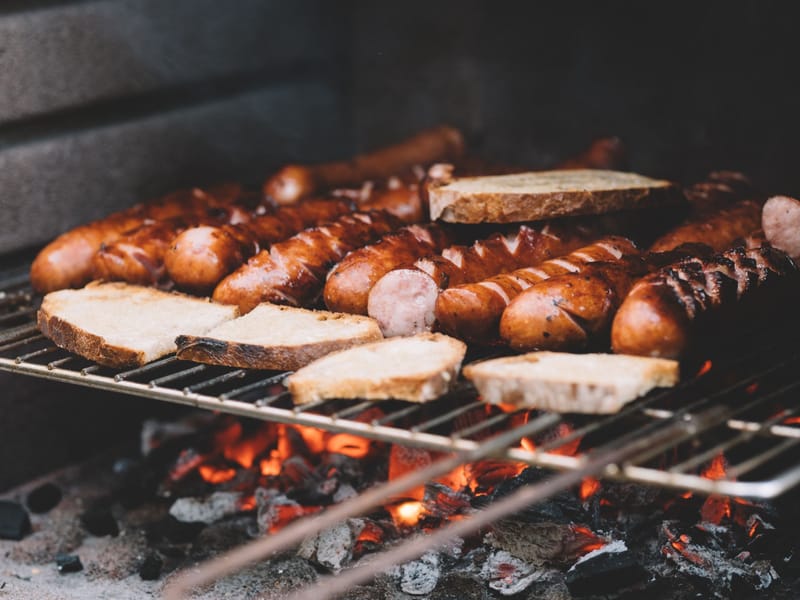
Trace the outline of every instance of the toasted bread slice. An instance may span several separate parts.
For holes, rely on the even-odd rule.
[[[79,290],[67,289],[53,292],[45,296],[37,316],[39,329],[58,346],[104,365],[115,367],[139,366],[176,351],[175,338],[180,333],[192,332],[198,336],[239,314],[235,307],[213,303],[208,300],[122,283],[91,284]]]
[[[295,370],[331,352],[382,339],[381,331],[376,321],[367,317],[333,312],[309,310],[265,303],[258,306],[245,316],[222,324],[202,336],[181,335],[177,338],[178,358],[212,364],[249,368],[287,370]]]
[[[510,404],[521,407],[563,412],[586,413],[615,413],[625,404],[645,394],[654,387],[672,387],[679,380],[679,365],[676,361],[623,355],[601,354],[575,354],[551,352],[534,352],[523,355],[489,360],[464,367],[464,375],[474,383],[484,401],[494,404]]]
[[[349,349],[331,354],[299,370],[287,379],[287,385],[293,396],[295,404],[304,404],[330,398],[397,399],[415,402],[425,402],[436,398],[447,392],[457,375],[467,347],[463,342],[441,334],[425,333],[408,337],[394,338]]]
[[[631,173],[601,170],[556,170],[493,176],[433,179],[427,187],[431,220],[464,223],[505,223],[538,220],[562,216],[596,214],[622,210],[653,207],[681,201],[683,197],[678,187],[669,181],[657,180]]]

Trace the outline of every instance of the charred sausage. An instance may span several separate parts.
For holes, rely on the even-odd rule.
[[[449,287],[486,279],[496,274],[539,263],[577,248],[596,236],[587,228],[577,227],[554,230],[547,224],[536,229],[523,225],[508,235],[496,234],[486,239],[475,242],[471,247],[451,246],[439,254],[418,259],[411,267],[395,269],[383,276],[370,291],[368,299],[368,314],[377,320],[385,336],[408,335],[432,329],[435,319],[435,304],[440,291]]]
[[[322,290],[326,273],[350,251],[382,236],[401,225],[399,220],[388,213],[375,211],[368,213],[354,213],[342,216],[332,223],[304,230],[286,241],[273,244],[269,250],[262,251],[253,257],[244,265],[221,281],[214,291],[213,298],[218,302],[237,305],[242,312],[248,312],[258,304],[265,301],[296,306],[307,305],[314,301]]]
[[[722,312],[732,311],[761,290],[791,279],[796,281],[798,273],[797,265],[784,253],[771,247],[750,248],[737,247],[708,259],[690,258],[662,268],[636,282],[622,304],[613,321],[611,336],[613,350],[618,353],[670,358],[680,358],[688,349],[704,321]]]
[[[209,293],[227,275],[243,264],[247,259],[272,243],[286,239],[307,227],[317,225],[331,220],[350,211],[352,204],[343,200],[308,200],[292,206],[282,207],[273,213],[255,217],[245,224],[213,226],[208,225],[189,228],[173,238],[164,256],[164,263],[170,278],[179,288],[197,293]]]
[[[385,236],[376,243],[351,252],[329,273],[325,286],[323,295],[325,303],[330,310],[349,313],[366,315],[369,292],[378,280],[385,274],[391,270],[413,262],[421,257],[440,252],[453,241],[452,236],[447,230],[435,224],[408,226]]]
[[[418,165],[426,165],[440,161],[450,161],[458,159],[464,153],[464,141],[460,131],[449,127],[441,126],[417,134],[395,145],[357,156],[351,160],[310,166],[296,165],[287,165],[266,181],[263,189],[266,196],[273,199],[279,204],[289,204],[306,197],[335,188],[356,185],[371,179],[384,179],[407,171]]]
[[[583,272],[584,265],[598,261],[629,261],[640,254],[634,243],[625,238],[612,236],[604,238],[561,257],[545,261],[537,265],[502,274],[474,283],[451,287],[441,292],[436,300],[435,315],[438,328],[451,335],[467,341],[487,343],[498,340],[498,328],[503,311],[525,290],[546,279],[569,273]]]

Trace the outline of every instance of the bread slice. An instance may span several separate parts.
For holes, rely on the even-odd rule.
[[[246,315],[218,326],[202,336],[182,335],[177,338],[178,358],[212,364],[249,368],[266,369],[295,370],[331,352],[382,339],[380,328],[375,320],[367,317],[334,312],[309,310],[265,303],[258,306]]]
[[[122,283],[90,284],[81,290],[66,289],[50,293],[45,296],[37,316],[39,329],[58,346],[104,365],[115,367],[139,366],[176,351],[175,338],[179,333],[192,332],[199,335],[238,315],[236,307],[213,303],[208,300]]]
[[[678,187],[669,181],[653,179],[632,173],[602,170],[556,170],[493,176],[433,179],[427,186],[431,219],[462,223],[505,223],[547,219],[560,216],[596,214],[628,209],[653,207],[681,201],[683,197]]]
[[[288,378],[287,385],[293,396],[295,404],[304,404],[330,398],[353,398],[374,400],[387,399],[396,399],[414,402],[425,402],[436,398],[446,393],[456,378],[466,350],[466,345],[460,341],[442,334],[425,333],[407,337],[398,337],[360,346],[331,354],[299,370]]]
[[[612,354],[576,354],[552,352],[533,352],[519,356],[495,359],[467,365],[463,374],[473,382],[485,402],[495,404],[512,404],[520,407],[572,413],[613,413],[629,402],[643,395],[655,387],[672,387],[679,380],[679,363],[671,360]]]

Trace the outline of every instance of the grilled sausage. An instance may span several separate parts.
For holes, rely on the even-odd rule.
[[[394,186],[390,186],[386,189],[375,191],[364,201],[357,206],[360,211],[383,210],[397,217],[406,224],[420,223],[428,219],[427,204],[422,201],[418,184],[401,184]]]
[[[584,350],[606,338],[614,314],[635,280],[643,271],[643,265],[631,260],[583,264],[578,271],[546,279],[534,285],[516,297],[503,312],[499,327],[501,339],[516,351],[544,350],[565,351]]]
[[[762,215],[762,224],[764,235],[771,245],[785,252],[794,259],[800,258],[800,200],[785,196],[776,196],[768,199],[763,208]]]
[[[616,137],[607,137],[594,140],[585,151],[573,157],[560,162],[555,168],[560,169],[617,169],[623,167],[626,161],[626,157],[627,153],[622,141]]]
[[[716,314],[735,310],[759,291],[790,279],[797,280],[798,268],[784,252],[768,247],[746,249],[738,246],[708,259],[690,258],[665,267],[636,282],[614,318],[611,335],[613,350],[618,353],[670,358],[680,358],[687,350],[698,333],[701,325]]]
[[[719,209],[706,216],[691,220],[673,229],[654,242],[650,248],[650,252],[662,252],[671,250],[685,243],[702,243],[712,247],[715,251],[720,252],[730,247],[736,239],[745,237],[760,227],[761,213],[761,205],[753,200],[742,200],[730,206]]]
[[[735,202],[753,196],[754,188],[749,178],[741,173],[733,171],[716,171],[708,174],[704,180],[685,188],[684,194],[688,201],[692,214],[695,219],[708,215],[721,208],[729,206]]]
[[[435,319],[435,304],[440,291],[448,287],[483,280],[502,272],[507,272],[525,266],[534,265],[574,249],[587,242],[593,235],[589,229],[578,227],[554,230],[548,224],[536,229],[523,225],[508,235],[495,234],[486,239],[475,242],[471,247],[453,246],[446,249],[440,254],[419,259],[410,267],[391,270],[375,284],[368,297],[368,314],[377,320],[385,336],[408,335],[432,329]]]
[[[329,273],[325,286],[323,295],[325,303],[330,310],[355,314],[367,315],[367,303],[370,290],[381,277],[391,270],[413,262],[421,257],[439,252],[454,240],[448,231],[436,224],[423,225],[412,225],[385,236],[376,243],[351,252]]]
[[[351,160],[321,164],[312,166],[287,165],[266,181],[263,188],[265,195],[280,204],[290,204],[302,198],[335,188],[359,184],[365,180],[382,179],[408,171],[416,165],[425,165],[439,161],[457,160],[464,152],[464,142],[460,131],[449,127],[441,126],[417,134],[395,145],[357,156]]]
[[[242,312],[247,312],[264,301],[295,306],[307,305],[314,301],[322,290],[326,273],[350,251],[382,236],[401,225],[399,220],[388,213],[375,211],[368,213],[354,213],[342,216],[332,223],[302,231],[286,241],[273,244],[269,250],[261,251],[236,271],[222,280],[215,290],[213,296],[214,300],[227,304],[236,304]]]
[[[628,261],[633,257],[638,257],[640,253],[633,242],[625,238],[612,236],[604,238],[561,257],[545,261],[537,265],[502,274],[474,283],[451,287],[441,292],[436,300],[435,317],[439,329],[451,335],[467,341],[489,343],[498,339],[498,327],[502,313],[512,301],[530,287],[546,279],[569,273],[582,272],[584,265],[598,261]]]
[[[43,293],[70,287],[80,287],[91,281],[93,257],[103,244],[112,243],[125,233],[143,225],[148,219],[157,220],[202,214],[212,206],[223,206],[232,202],[241,194],[241,187],[236,184],[227,184],[206,190],[196,189],[179,191],[145,204],[140,204],[102,219],[75,228],[59,236],[40,252],[32,264],[30,274],[32,286],[39,292]]]
[[[247,259],[272,243],[286,239],[307,227],[317,225],[351,211],[351,203],[341,200],[308,200],[292,206],[283,207],[270,214],[254,217],[249,223],[236,225],[200,226],[187,229],[174,238],[165,253],[164,262],[169,277],[179,288],[197,293],[209,293],[227,275],[243,264]]]

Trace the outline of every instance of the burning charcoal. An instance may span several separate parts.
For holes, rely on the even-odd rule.
[[[547,500],[533,505],[518,514],[517,518],[532,522],[544,521],[565,523],[581,520],[586,515],[580,501],[573,491],[565,490]],[[480,506],[489,504],[516,491],[526,485],[537,483],[549,475],[544,470],[531,467],[524,470],[518,476],[499,482],[492,492],[486,496],[479,497],[476,504]]]
[[[274,489],[257,488],[255,494],[257,509],[257,521],[259,532],[263,534],[273,532],[296,518],[317,512],[320,507],[305,507]]]
[[[488,583],[489,587],[504,596],[518,594],[530,586],[533,582],[542,580],[549,575],[548,570],[534,567],[505,551],[501,550],[490,553],[480,572],[481,578]]]
[[[441,577],[436,588],[430,596],[430,600],[484,600],[487,596],[484,584],[476,577],[459,573],[450,573]]]
[[[341,484],[333,495],[332,499],[334,503],[339,503],[345,501],[358,495],[358,493],[351,485],[347,484]]]
[[[349,519],[346,523],[341,523],[321,532],[315,536],[304,540],[298,551],[298,555],[337,572],[352,559],[354,544],[364,526],[364,521],[360,519]]]
[[[313,469],[307,460],[301,456],[292,456],[284,460],[281,470],[281,479],[287,489],[291,489],[297,486],[303,486],[311,480],[314,480],[314,473]]]
[[[241,510],[242,494],[234,492],[215,492],[204,498],[181,498],[175,501],[170,508],[169,513],[179,521],[187,523],[192,522],[213,523],[227,516],[235,514]]]
[[[0,500],[0,539],[20,540],[31,531],[31,525],[28,513],[23,506],[19,503],[7,500]]]
[[[355,540],[353,550],[353,558],[358,558],[366,553],[374,551],[382,547],[383,543],[390,538],[390,533],[387,532],[387,526],[393,530],[393,526],[384,522],[380,522],[367,518],[358,519],[362,524],[361,529]]]
[[[339,480],[351,484],[360,484],[364,478],[364,460],[337,453],[330,453],[326,455],[323,465],[326,469],[331,468],[335,469]]]
[[[60,488],[52,483],[48,482],[37,487],[29,493],[26,499],[26,504],[28,508],[32,513],[37,514],[46,513],[56,506],[61,500],[63,496]]]
[[[159,579],[163,565],[162,559],[156,553],[149,553],[145,558],[140,567],[138,572],[141,579],[147,581],[154,581]]]
[[[82,571],[83,570],[83,566],[78,555],[60,554],[55,557],[57,569],[60,574],[64,574]]]
[[[399,584],[402,591],[408,594],[416,596],[429,594],[436,588],[441,572],[439,554],[429,551],[418,559],[404,564],[393,570],[394,575],[399,579]]]
[[[426,514],[436,518],[446,518],[451,515],[461,513],[471,508],[471,498],[468,494],[457,492],[442,484],[438,483],[430,483],[425,485],[425,493],[423,499],[423,509]]]
[[[622,541],[615,541],[582,557],[569,570],[566,575],[566,583],[572,595],[577,596],[611,593],[634,585],[647,579],[648,574]]]
[[[494,524],[491,532],[485,536],[484,541],[495,548],[506,551],[534,565],[552,564],[557,565],[565,565],[571,563],[580,556],[605,545],[606,541],[582,526],[570,524],[546,523],[530,523],[511,520],[503,520]]]
[[[110,507],[104,499],[96,502],[80,516],[80,520],[86,530],[92,535],[99,537],[108,536],[116,537],[119,533],[119,528],[117,522],[113,516]]]

